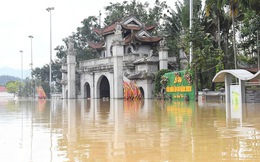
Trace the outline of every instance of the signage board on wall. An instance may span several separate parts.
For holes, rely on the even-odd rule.
[[[249,103],[260,103],[260,85],[254,85],[252,86],[246,86],[245,89],[246,102]]]
[[[166,89],[166,93],[171,96],[173,100],[176,99],[181,100],[185,100],[189,99],[190,100],[194,100],[195,98],[195,89],[193,83],[192,74],[190,71],[182,70],[184,71],[179,71],[167,73],[164,74],[164,77],[168,78],[167,83]]]

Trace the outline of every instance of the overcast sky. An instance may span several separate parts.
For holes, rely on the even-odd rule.
[[[41,67],[44,65],[49,63],[50,57],[50,13],[45,8],[52,7],[56,8],[52,12],[52,45],[53,49],[58,45],[64,45],[62,39],[67,37],[73,33],[71,32],[76,32],[76,28],[82,26],[81,21],[91,15],[98,15],[99,9],[105,16],[104,9],[110,2],[121,2],[124,0],[0,0],[0,68],[4,67],[8,67],[16,69],[21,69],[21,53],[18,51],[23,50],[23,69],[30,69],[31,55],[31,39],[27,36],[31,35],[33,36],[32,41],[33,67]],[[174,8],[176,0],[166,0],[168,5]],[[148,1],[152,5],[156,0],[138,0],[142,2]],[[53,50],[52,55],[55,60],[56,51]]]

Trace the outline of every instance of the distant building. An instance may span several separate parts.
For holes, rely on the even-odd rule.
[[[7,92],[6,87],[4,86],[0,86],[0,92]]]

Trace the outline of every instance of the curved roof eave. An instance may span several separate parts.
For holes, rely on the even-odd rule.
[[[225,76],[228,74],[230,74],[237,78],[241,80],[245,80],[260,79],[260,71],[258,71],[255,75],[246,70],[240,69],[233,69],[231,70],[223,70],[217,73],[214,77],[212,81],[213,82],[225,82]]]

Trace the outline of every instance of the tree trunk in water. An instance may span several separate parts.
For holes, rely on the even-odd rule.
[[[220,49],[221,48],[221,44],[220,33],[220,24],[219,15],[218,18],[218,23],[217,21],[218,25],[218,48]]]
[[[224,69],[227,69],[228,67],[228,59],[229,61],[228,56],[228,33],[226,32],[222,33],[224,34],[224,49],[225,47],[224,52],[225,55],[224,56]]]
[[[236,46],[235,31],[235,26],[234,22],[235,24],[234,17],[234,13],[232,10],[232,21],[233,35],[233,40],[232,44],[233,44],[234,55],[234,59],[235,69],[237,69],[237,61]]]
[[[198,101],[198,82],[197,71],[197,67],[195,64],[195,73],[194,71],[195,75],[194,73],[195,77],[195,101]]]

